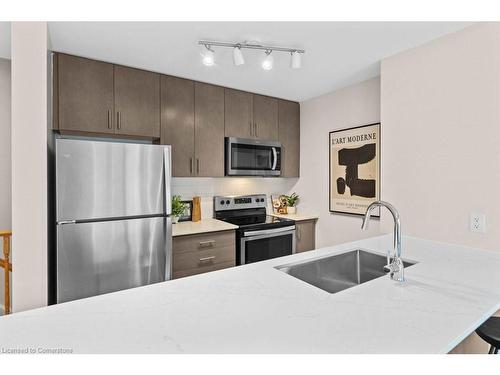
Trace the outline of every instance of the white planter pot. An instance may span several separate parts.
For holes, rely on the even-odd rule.
[[[174,224],[178,223],[179,219],[179,217],[177,216],[173,216],[171,217],[172,223],[173,224]]]
[[[297,211],[296,206],[292,206],[294,207],[287,207],[287,210],[288,214],[296,214]]]

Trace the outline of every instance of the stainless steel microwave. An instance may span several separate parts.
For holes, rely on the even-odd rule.
[[[247,139],[231,137],[225,137],[225,176],[281,176],[281,158],[282,150],[281,143],[277,141],[265,141],[253,139]]]

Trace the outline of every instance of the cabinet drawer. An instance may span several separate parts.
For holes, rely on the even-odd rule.
[[[220,232],[196,235],[174,237],[173,242],[173,279],[212,271],[235,266],[235,234],[233,230],[229,232]]]
[[[173,274],[173,279],[176,279],[203,273],[219,270],[227,268],[234,267],[235,266],[235,262],[224,262],[226,263],[221,263],[217,264],[209,265],[203,268],[190,269],[186,270],[182,270],[174,271]]]
[[[235,246],[224,246],[215,248],[191,252],[177,253],[174,252],[173,257],[173,276],[176,278],[184,276],[197,274],[224,268],[235,266]]]
[[[234,248],[235,244],[235,231],[229,231],[225,232],[217,232],[184,236],[173,237],[173,253],[178,254],[188,252],[194,252],[200,250],[216,249],[215,248],[231,246]]]

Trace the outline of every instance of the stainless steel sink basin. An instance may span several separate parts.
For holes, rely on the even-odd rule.
[[[387,262],[386,257],[369,251],[356,249],[345,253],[297,263],[284,265],[275,268],[279,270],[326,291],[330,293],[335,293],[366,282],[385,275],[383,268]],[[414,262],[404,261],[405,268],[415,264]]]

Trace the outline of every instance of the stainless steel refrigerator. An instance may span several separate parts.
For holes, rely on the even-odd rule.
[[[171,258],[172,254],[170,181],[171,177],[171,150],[169,146],[69,139],[58,138],[56,142],[55,155],[56,244],[53,283],[55,302],[59,303],[164,281],[171,279]]]

